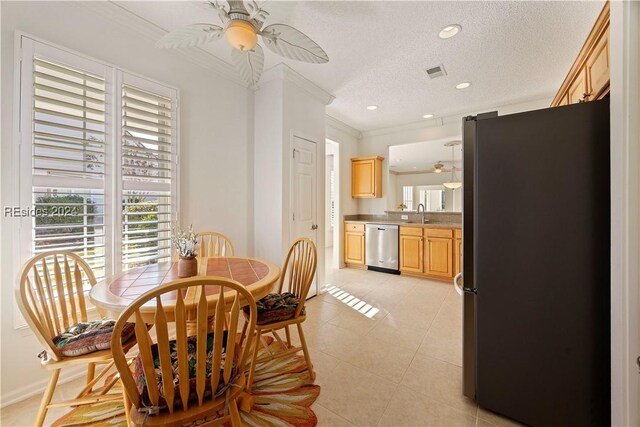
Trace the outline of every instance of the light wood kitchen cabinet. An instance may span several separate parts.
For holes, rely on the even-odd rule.
[[[460,229],[455,229],[454,232],[454,276],[462,271],[462,233]]]
[[[610,6],[608,0],[604,6],[582,48],[552,102],[551,107],[590,101],[605,98],[609,93],[610,76],[609,61],[609,28]]]
[[[586,72],[589,77],[589,88],[588,92],[592,98],[596,99],[600,97],[606,89],[608,91],[610,71],[609,66],[609,36],[608,25],[606,30],[600,37],[595,47],[587,59],[586,68]]]
[[[400,236],[400,272],[419,273],[423,273],[423,243],[422,230],[419,230],[421,235],[406,235],[402,233],[403,226],[401,227]]]
[[[352,158],[352,198],[382,198],[382,162],[385,158],[378,156],[364,157]]]
[[[344,252],[344,258],[345,264],[349,264],[357,266],[364,266],[365,262],[365,237],[364,224],[345,223]]]
[[[588,101],[589,97],[587,82],[587,72],[585,66],[579,73],[569,88],[567,96],[568,98],[568,104],[575,104],[580,102],[584,102]]]
[[[400,226],[400,270],[402,274],[444,279],[451,279],[454,274],[454,230],[447,228],[431,228],[416,226]],[[461,241],[461,233],[459,236]]]
[[[433,237],[427,236],[424,238],[425,244],[425,248],[424,255],[425,259],[424,263],[426,275],[449,278],[453,277],[453,239],[444,237]]]

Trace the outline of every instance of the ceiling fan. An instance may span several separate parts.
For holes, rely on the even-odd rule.
[[[251,87],[255,88],[262,74],[264,63],[264,55],[262,47],[258,43],[258,36],[261,36],[264,45],[273,52],[283,57],[309,63],[325,63],[330,60],[323,49],[311,39],[300,31],[286,24],[272,24],[263,28],[264,22],[269,14],[259,6],[255,0],[236,1],[228,0],[226,6],[215,0],[209,0],[209,5],[215,9],[223,26],[206,23],[195,23],[170,32],[161,38],[155,45],[159,48],[173,48],[194,47],[220,39],[224,35],[233,48],[231,54],[233,63],[243,78]]]

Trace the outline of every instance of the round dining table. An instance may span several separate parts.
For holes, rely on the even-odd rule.
[[[91,290],[89,296],[90,300],[105,317],[117,318],[131,302],[148,291],[158,288],[170,282],[178,279],[178,262],[161,262],[131,269],[121,274],[99,282]],[[251,294],[256,301],[267,295],[280,275],[280,268],[268,261],[254,258],[242,257],[203,257],[198,259],[198,276],[229,278],[241,283]],[[175,292],[163,294],[162,299],[162,304],[167,317],[172,318],[176,296]],[[209,306],[212,311],[218,300],[220,289],[216,286],[206,286],[205,292]],[[140,309],[145,322],[152,323],[155,310],[155,304],[152,300]]]

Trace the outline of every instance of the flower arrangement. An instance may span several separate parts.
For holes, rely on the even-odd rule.
[[[406,205],[403,203],[402,203],[398,205],[398,209],[400,210],[404,210],[407,209],[407,205]]]
[[[182,229],[176,224],[172,231],[172,242],[175,247],[178,251],[179,256],[184,257],[192,257],[196,256],[198,240],[196,233],[194,233],[192,225],[191,224],[187,230]]]

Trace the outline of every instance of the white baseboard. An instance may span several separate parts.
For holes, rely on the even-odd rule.
[[[39,381],[22,386],[13,388],[10,392],[0,396],[0,408],[2,408],[29,398],[36,395],[42,395],[49,381],[49,376]],[[61,374],[58,381],[58,386],[65,383],[69,382],[86,375],[86,369],[81,367],[76,368],[69,368],[62,370]]]

